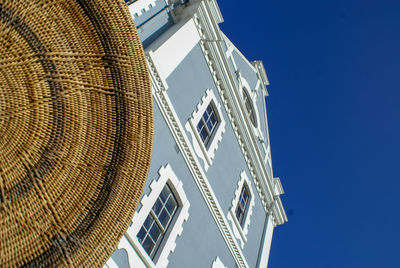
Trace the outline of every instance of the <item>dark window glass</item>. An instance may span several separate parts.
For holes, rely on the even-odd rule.
[[[235,214],[236,214],[236,217],[242,227],[243,227],[245,220],[245,219],[247,212],[249,200],[249,196],[247,186],[244,184],[240,194],[238,203]]]
[[[247,115],[254,127],[257,127],[257,123],[256,116],[252,103],[250,96],[248,94],[246,89],[244,88],[242,89],[243,95],[243,99],[244,101],[247,114]]]
[[[161,192],[142,226],[137,235],[138,240],[142,245],[145,250],[149,256],[153,259],[162,241],[178,207],[177,201],[169,186],[167,184]]]
[[[213,105],[210,103],[206,109],[202,117],[198,123],[197,126],[197,130],[203,142],[206,147],[208,146],[214,133],[217,128],[218,122],[219,122],[214,109]]]

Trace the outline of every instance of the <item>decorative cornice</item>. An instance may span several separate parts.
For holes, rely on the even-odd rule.
[[[233,80],[232,74],[229,72],[229,68],[220,43],[226,38],[222,35],[216,22],[210,19],[208,1],[203,1],[194,16],[194,21],[198,29],[201,39],[200,44],[217,88],[225,106],[229,118],[242,151],[263,205],[266,212],[269,212],[270,207],[274,207],[273,211],[276,224],[283,224],[287,219],[283,206],[274,206],[275,202],[281,204],[280,197],[273,194],[272,176],[270,179],[264,165],[263,158],[256,145],[257,138],[250,129],[247,122],[240,117],[240,112],[239,107],[244,105],[238,101],[238,90]]]

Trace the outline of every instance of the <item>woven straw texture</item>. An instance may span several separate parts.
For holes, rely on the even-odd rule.
[[[0,0],[0,216],[0,267],[30,266],[35,267],[70,266],[97,267],[105,263],[114,250],[132,218],[142,192],[150,163],[153,133],[152,99],[149,76],[142,47],[132,20],[124,2],[116,0]]]

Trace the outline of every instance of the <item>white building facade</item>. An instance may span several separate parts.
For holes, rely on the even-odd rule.
[[[213,267],[267,267],[272,236],[275,227],[288,221],[280,197],[283,191],[279,178],[273,176],[265,98],[268,94],[266,87],[269,83],[262,61],[248,61],[221,31],[217,25],[224,21],[215,0],[168,1],[164,0],[137,0],[126,2],[137,27],[144,47],[152,81],[155,129],[153,155],[147,182],[137,210],[127,231],[122,238],[117,249],[107,263],[105,267]]]

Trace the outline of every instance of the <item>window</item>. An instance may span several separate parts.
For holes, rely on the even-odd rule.
[[[137,235],[138,240],[141,244],[149,256],[153,259],[158,249],[160,244],[163,239],[168,228],[174,216],[178,206],[176,198],[167,183],[163,189],[157,199],[145,221]]]
[[[205,146],[208,147],[209,142],[211,139],[215,130],[216,130],[218,123],[218,117],[216,116],[215,109],[211,106],[214,106],[210,103],[207,107],[203,115],[197,125],[197,130]]]
[[[189,218],[189,209],[190,205],[183,188],[183,183],[177,177],[169,163],[158,170],[159,178],[153,180],[149,186],[150,192],[142,197],[139,207],[134,216],[131,224],[117,248],[124,248],[128,253],[129,261],[133,267],[143,267],[143,265],[150,268],[167,267],[169,254],[174,251],[176,246],[175,242],[181,234],[184,228],[184,222]]]
[[[205,96],[202,97],[201,101],[197,106],[191,117],[185,125],[185,128],[191,136],[194,150],[199,158],[203,160],[205,170],[207,171],[212,162],[219,143],[222,139],[222,136],[225,130],[225,121],[222,114],[221,106],[218,102],[213,90],[207,88]]]
[[[241,242],[241,247],[243,248],[245,243],[247,240],[248,229],[250,224],[251,215],[252,215],[255,202],[254,197],[253,191],[251,186],[251,182],[247,175],[245,171],[242,171],[240,175],[240,179],[237,185],[234,198],[232,200],[230,209],[227,218],[231,223],[232,228],[234,236]]]
[[[252,101],[245,87],[243,87],[242,92],[243,99],[245,106],[247,115],[254,127],[257,127],[257,120],[255,112],[253,106]]]
[[[236,210],[235,215],[236,213],[236,217],[241,226],[242,228],[244,224],[245,215],[246,216],[249,203],[249,193],[246,184],[244,184],[242,188]]]

